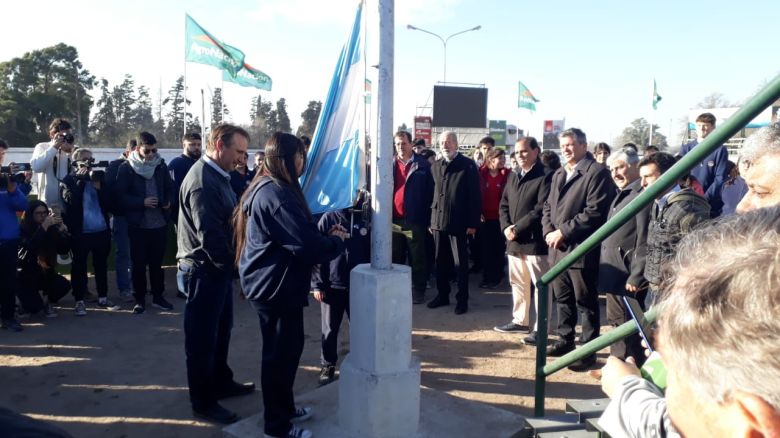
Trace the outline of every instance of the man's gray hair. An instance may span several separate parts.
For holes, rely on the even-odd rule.
[[[676,257],[669,267],[671,276],[659,305],[661,346],[665,363],[674,369],[679,378],[689,383],[698,398],[722,403],[729,400],[737,390],[758,396],[776,409],[780,409],[780,312],[780,207],[771,207],[729,217],[693,232],[685,237],[678,247]]]
[[[84,148],[78,148],[72,153],[71,158],[74,161],[78,161],[82,160],[84,155],[88,154],[92,155],[92,151],[90,149]]]
[[[587,145],[587,141],[586,134],[581,130],[577,128],[570,128],[563,131],[559,134],[559,138],[568,137],[574,138],[576,142],[581,145]]]
[[[760,129],[746,139],[743,146],[740,151],[740,158],[749,161],[756,161],[765,155],[772,154],[780,154],[780,121]]]
[[[630,147],[623,147],[616,152],[610,155],[607,159],[606,163],[609,168],[617,161],[621,161],[629,165],[637,165],[639,161],[639,157],[637,151]]]
[[[439,138],[444,137],[452,139],[455,143],[456,145],[458,144],[458,140],[457,135],[454,131],[451,131],[447,130],[449,131],[444,131],[440,134]]]

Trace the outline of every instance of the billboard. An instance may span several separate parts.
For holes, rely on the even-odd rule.
[[[425,139],[426,145],[431,146],[432,144],[432,118],[429,116],[416,116],[414,119],[414,124],[413,135],[415,139],[420,138]]]
[[[489,120],[489,135],[494,139],[497,146],[503,146],[507,145],[507,124],[506,120]]]
[[[485,128],[487,121],[487,88],[468,87],[434,86],[433,103],[433,121],[432,126],[437,127],[468,128]]]

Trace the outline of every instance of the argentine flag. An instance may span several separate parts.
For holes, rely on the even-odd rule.
[[[365,185],[365,141],[364,124],[366,103],[364,97],[365,77],[364,46],[365,42],[361,4],[358,8],[349,39],[342,50],[315,131],[308,157],[308,164],[304,173],[301,177],[301,185],[311,211],[314,214],[350,207],[357,194],[357,190]]]

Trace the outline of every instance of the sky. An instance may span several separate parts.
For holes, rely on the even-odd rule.
[[[541,138],[543,120],[565,118],[567,127],[583,128],[590,140],[611,142],[636,118],[643,117],[656,123],[671,145],[680,144],[681,121],[707,95],[721,92],[728,101],[743,102],[779,73],[777,22],[780,6],[777,0],[710,1],[636,0],[557,1],[497,0],[395,0],[394,125],[412,125],[413,117],[431,100],[432,86],[443,79],[444,46],[436,37],[406,28],[408,24],[445,36],[480,25],[482,29],[453,37],[447,45],[447,82],[483,84],[488,88],[488,117],[512,123]],[[235,123],[248,123],[250,99],[258,95],[270,101],[285,97],[294,130],[309,100],[324,100],[341,47],[346,42],[358,0],[278,0],[182,1],[44,0],[35,2],[12,1],[4,5],[3,42],[0,46],[0,62],[61,42],[75,46],[86,69],[116,86],[127,73],[151,89],[155,101],[160,87],[164,96],[184,69],[184,18],[186,12],[214,36],[244,51],[247,62],[271,76],[274,90],[268,92],[224,83],[225,102]],[[222,86],[220,71],[210,66],[186,63],[190,112],[201,113],[201,89],[207,98],[214,88]],[[521,80],[539,100],[536,113],[517,108],[517,80]],[[653,78],[663,100],[652,110]]]

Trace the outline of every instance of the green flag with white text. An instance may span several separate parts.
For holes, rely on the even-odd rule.
[[[654,110],[658,109],[657,108],[657,103],[661,101],[662,97],[658,94],[657,89],[657,87],[655,79],[654,80],[653,98],[652,105]]]
[[[536,110],[535,103],[539,102],[539,100],[535,98],[528,88],[520,81],[518,81],[518,108],[525,108],[534,111]]]
[[[185,34],[186,32],[185,61],[210,65],[219,68],[223,70],[233,77],[241,70],[244,63],[244,53],[240,50],[224,43],[215,37],[204,29],[188,15],[186,17]]]
[[[271,91],[272,87],[272,81],[270,77],[261,71],[256,69],[245,63],[235,76],[231,76],[228,71],[223,71],[223,80],[230,82],[246,87],[252,87],[264,90]]]

